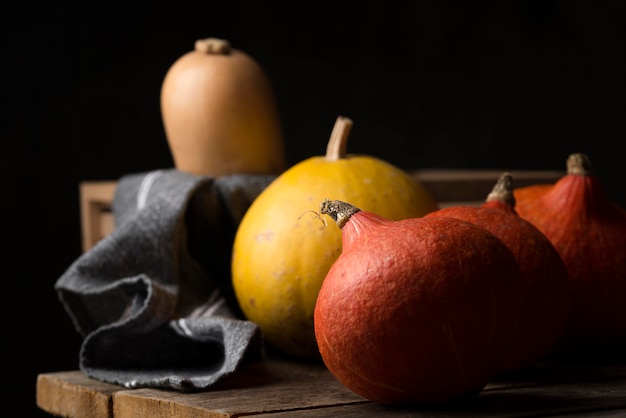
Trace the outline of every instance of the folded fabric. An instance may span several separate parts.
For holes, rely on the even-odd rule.
[[[273,180],[274,176],[250,175],[234,175],[217,178],[192,175],[173,169],[126,175],[118,181],[113,203],[115,230],[78,258],[55,283],[55,291],[78,332],[84,337],[79,356],[79,367],[88,377],[128,387],[151,387],[186,391],[206,389],[233,373],[245,361],[262,359],[264,355],[261,333],[257,325],[244,319],[237,306],[230,278],[230,262],[232,245],[238,224],[255,197]]]

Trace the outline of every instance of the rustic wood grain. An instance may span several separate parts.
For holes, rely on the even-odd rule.
[[[67,371],[61,372],[39,374],[36,383],[36,403],[39,408],[54,415],[65,417],[82,417],[86,418],[113,417],[112,406],[112,394],[120,390],[120,386],[113,385],[87,378],[81,371]]]
[[[39,376],[37,387],[37,403],[40,408],[55,415],[69,417],[110,417],[123,418],[143,416],[166,418],[199,418],[260,416],[267,418],[367,417],[501,417],[611,417],[626,416],[626,364],[585,364],[553,363],[541,364],[525,372],[494,379],[476,396],[456,405],[436,408],[401,408],[382,405],[368,401],[344,388],[322,365],[275,359],[269,361],[247,365],[228,380],[208,391],[188,393],[150,389],[128,390],[122,387],[91,380],[78,371],[43,374]]]
[[[409,171],[413,178],[432,194],[442,207],[465,204],[476,205],[483,203],[499,177],[506,170],[471,170],[423,169]],[[508,170],[512,177],[514,188],[537,184],[553,183],[566,173],[562,171],[536,170]]]
[[[111,232],[114,228],[114,221],[111,209],[112,203],[117,185],[116,181],[98,181],[92,182],[87,181],[79,183],[80,212],[81,223],[82,243],[83,252],[89,250],[93,245]]]
[[[369,402],[344,387],[333,377],[323,365],[286,361],[273,361],[248,365],[229,381],[214,390],[197,393],[178,393],[149,389],[140,389],[130,392],[122,392],[114,394],[114,417],[129,418],[138,416],[183,417],[211,418],[216,417],[234,417],[263,414],[276,411],[291,412],[312,408],[326,408],[330,406],[356,404]]]

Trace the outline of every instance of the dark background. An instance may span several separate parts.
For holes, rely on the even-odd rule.
[[[44,415],[35,406],[35,380],[38,373],[77,369],[80,340],[53,290],[54,282],[81,253],[78,186],[83,180],[116,180],[126,174],[174,166],[161,123],[159,96],[163,76],[176,59],[193,48],[195,39],[219,36],[254,57],[266,70],[276,91],[290,164],[323,153],[336,116],[343,115],[354,119],[348,151],[378,156],[402,168],[475,168],[564,170],[567,156],[574,151],[588,153],[612,200],[626,207],[625,145],[626,75],[625,3],[621,1],[533,1],[453,2],[449,1],[328,3],[312,2],[280,5],[264,1],[202,2],[176,1],[157,6],[138,3],[88,2],[78,5],[20,3],[3,12],[2,44],[2,177],[3,181],[2,214],[8,233],[2,249],[4,265],[2,314],[7,327],[3,339],[10,403],[20,406],[23,415]]]

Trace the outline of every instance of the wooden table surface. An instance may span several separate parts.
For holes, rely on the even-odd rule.
[[[626,364],[576,364],[565,362],[542,363],[525,372],[492,381],[475,397],[460,406],[440,408],[394,408],[365,400],[342,386],[322,364],[313,364],[281,359],[274,359],[247,365],[219,386],[203,392],[189,393],[151,389],[130,389],[89,379],[80,371],[45,373],[38,375],[36,400],[38,407],[56,416],[73,417],[199,417],[233,417],[256,416],[265,418],[277,417],[407,417],[626,417]]]

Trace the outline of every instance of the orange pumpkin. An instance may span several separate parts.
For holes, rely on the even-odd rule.
[[[342,251],[322,283],[314,313],[315,334],[324,363],[335,377],[348,388],[368,399],[387,404],[442,404],[477,394],[499,369],[501,360],[510,346],[519,315],[521,272],[513,254],[502,241],[485,229],[459,219],[429,216],[392,221],[344,202],[324,201],[320,212],[332,216],[342,233]]]
[[[567,158],[567,173],[553,185],[531,185],[514,190],[517,212],[539,228],[555,246],[567,268],[572,285],[572,311],[563,342],[565,348],[616,345],[626,343],[626,210],[610,201],[600,178],[594,173],[589,156],[582,153],[574,153]]]
[[[571,286],[566,268],[558,252],[544,234],[532,224],[518,215],[514,210],[513,181],[511,173],[503,173],[481,206],[452,206],[430,213],[425,217],[452,217],[470,222],[491,232],[499,238],[509,247],[516,259],[522,272],[522,286],[521,293],[523,301],[520,314],[521,319],[517,327],[514,340],[501,365],[501,371],[506,372],[518,371],[532,366],[548,355],[557,345],[562,336],[569,317],[571,304]]]

